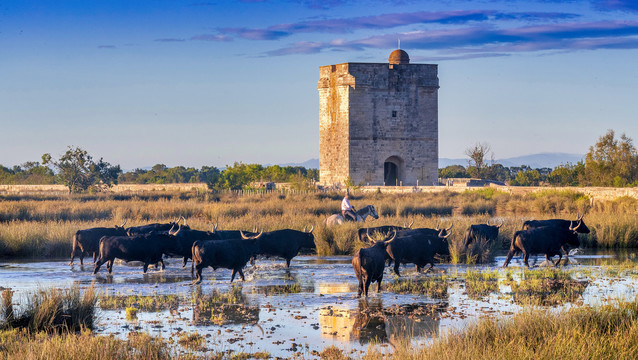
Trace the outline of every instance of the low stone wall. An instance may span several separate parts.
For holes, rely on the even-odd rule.
[[[491,185],[490,188],[503,192],[522,195],[536,192],[549,191],[568,191],[582,193],[595,200],[611,200],[625,196],[638,199],[638,187],[630,188],[584,187],[534,187],[500,186]],[[122,184],[114,186],[109,190],[116,193],[129,192],[156,192],[161,191],[174,192],[197,191],[207,191],[207,185],[203,183],[185,183],[183,184]],[[441,186],[364,186],[357,189],[362,192],[403,193],[434,192],[450,191],[455,192],[476,191],[486,189],[484,187]],[[0,185],[0,194],[19,194],[52,193],[61,194],[68,193],[67,187],[62,185]]]
[[[155,192],[159,191],[176,192],[181,192],[197,190],[200,191],[206,191],[208,186],[204,183],[185,183],[183,184],[123,184],[115,185],[108,190],[115,193],[130,192]],[[57,194],[64,193],[68,193],[68,188],[63,185],[0,185],[0,194],[22,194],[45,193],[52,193]]]
[[[503,192],[522,195],[532,193],[546,191],[568,191],[582,193],[595,200],[612,200],[617,198],[626,196],[638,199],[638,188],[620,188],[598,187],[533,187],[511,186],[499,186],[491,185],[490,188]],[[437,192],[448,191],[455,192],[476,191],[485,189],[485,187],[438,186],[405,186],[401,187],[391,186],[363,186],[358,189],[364,192],[373,192],[380,191],[384,193],[405,193],[428,192]]]

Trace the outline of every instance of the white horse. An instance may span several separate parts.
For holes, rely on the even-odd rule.
[[[356,216],[357,222],[364,222],[367,217],[371,216],[376,219],[380,218],[379,217],[378,213],[373,205],[368,205],[363,208],[355,212]],[[345,222],[344,217],[340,214],[333,214],[326,219],[326,225],[331,226],[335,225],[339,225]]]

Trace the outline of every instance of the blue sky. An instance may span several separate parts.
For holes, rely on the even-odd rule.
[[[638,0],[555,0],[415,1],[307,0],[219,1],[173,0],[136,1],[124,0],[62,0],[0,1],[0,123],[3,135],[0,144],[0,164],[8,166],[39,159],[44,152],[58,157],[69,145],[83,147],[91,154],[128,169],[156,164],[195,166],[212,165],[220,167],[238,161],[263,164],[299,162],[318,157],[318,66],[347,62],[386,62],[399,37],[412,62],[439,64],[439,145],[441,157],[461,158],[466,148],[480,141],[491,144],[496,159],[543,152],[583,153],[609,128],[638,140]]]

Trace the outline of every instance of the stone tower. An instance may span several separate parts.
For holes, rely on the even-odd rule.
[[[390,55],[388,63],[345,63],[320,67],[320,78],[318,85],[320,104],[320,182],[325,185],[343,184],[349,177],[355,184],[386,185],[433,185],[438,179],[438,87],[437,65],[425,64],[410,64],[408,54],[402,50],[395,50]]]

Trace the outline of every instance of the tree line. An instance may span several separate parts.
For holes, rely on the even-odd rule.
[[[260,186],[256,183],[268,182],[289,183],[292,188],[299,189],[311,188],[318,179],[320,171],[299,166],[281,166],[277,165],[267,166],[237,162],[223,169],[212,166],[204,166],[199,169],[184,166],[168,167],[163,164],[156,164],[150,169],[137,169],[126,172],[122,171],[119,165],[112,165],[101,158],[97,161],[84,149],[77,147],[69,147],[65,154],[56,160],[49,154],[43,154],[41,162],[32,161],[9,168],[0,165],[0,184],[62,184],[68,187],[71,192],[98,191],[119,183],[134,184],[202,183],[206,183],[211,190],[221,190],[228,189],[237,190]]]
[[[533,168],[523,165],[519,167],[506,167],[493,161],[489,164],[488,156],[493,157],[489,144],[479,143],[469,148],[465,152],[469,159],[468,166],[454,165],[439,169],[439,178],[480,178],[501,181],[513,186],[537,186],[541,185],[566,186],[638,187],[638,153],[632,139],[623,134],[618,138],[613,130],[608,130],[606,134],[600,137],[596,143],[590,147],[583,161],[574,164],[568,163],[552,168]]]
[[[62,184],[67,186],[71,192],[102,189],[118,183],[137,184],[194,183],[206,183],[211,190],[242,189],[259,186],[258,182],[280,182],[290,183],[293,188],[300,189],[311,188],[315,182],[319,180],[319,170],[297,166],[266,166],[237,162],[222,169],[211,166],[204,166],[199,169],[181,166],[171,167],[158,163],[150,169],[137,169],[123,173],[119,165],[112,165],[101,158],[96,161],[87,151],[77,147],[69,147],[65,154],[56,159],[49,154],[44,154],[40,162],[32,161],[9,168],[0,165],[0,184]],[[632,139],[623,134],[618,138],[613,130],[608,130],[589,150],[584,160],[575,164],[564,164],[553,168],[507,167],[489,160],[487,156],[493,157],[489,144],[479,143],[467,149],[468,166],[454,165],[439,169],[439,178],[479,178],[500,181],[513,186],[537,186],[541,185],[564,186],[611,186],[615,187],[638,186],[638,153]]]

